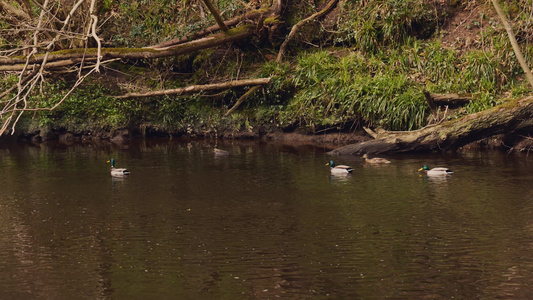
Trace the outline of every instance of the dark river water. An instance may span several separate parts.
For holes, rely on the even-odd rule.
[[[332,157],[337,163],[351,165],[355,172],[350,176],[331,177],[326,163],[331,159],[322,148],[251,142],[218,142],[217,147],[231,152],[228,156],[214,157],[215,141],[152,141],[137,141],[128,145],[80,145],[0,143],[0,299],[385,299],[533,299],[533,156],[500,152],[469,152],[388,157],[393,163],[381,166],[366,165],[360,157]],[[456,173],[450,177],[425,177],[416,171],[424,164],[434,167],[447,166]],[[132,173],[126,178],[111,178],[106,161],[115,157],[117,167],[127,167]]]

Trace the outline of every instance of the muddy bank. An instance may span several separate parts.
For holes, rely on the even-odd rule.
[[[75,133],[60,130],[43,132],[39,131],[30,134],[8,135],[1,136],[0,140],[15,140],[37,144],[48,142],[56,142],[66,145],[78,143],[97,143],[108,142],[114,144],[126,144],[135,140],[144,139],[148,140],[156,138],[171,139],[176,138],[188,140],[217,139],[222,141],[239,140],[254,140],[278,143],[296,147],[301,146],[315,146],[323,148],[328,151],[344,146],[371,140],[370,136],[363,131],[310,134],[291,132],[272,132],[268,133],[250,132],[228,132],[215,134],[211,133],[201,134],[175,134],[167,133],[155,135],[147,135],[139,131],[127,129],[119,129],[110,131],[105,130]],[[486,150],[496,150],[526,152],[533,151],[533,137],[518,135],[499,135],[489,138],[480,140],[469,144],[456,151]]]
[[[15,140],[37,144],[47,142],[58,142],[64,144],[71,144],[80,142],[85,143],[92,143],[109,142],[117,144],[121,144],[140,139],[157,139],[166,138],[192,139],[196,140],[201,139],[240,140],[258,140],[268,142],[273,142],[296,146],[308,145],[321,147],[330,150],[343,146],[368,140],[371,138],[363,131],[359,131],[348,133],[325,133],[319,134],[285,133],[281,132],[269,133],[245,132],[236,133],[232,132],[213,134],[214,133],[198,134],[172,134],[168,133],[153,135],[146,135],[138,131],[126,129],[117,129],[119,130],[105,131],[106,130],[76,133],[65,131],[51,131],[43,132],[39,131],[28,134],[12,135],[8,135],[2,136],[0,140]]]

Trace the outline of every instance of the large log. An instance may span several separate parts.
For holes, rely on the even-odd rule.
[[[453,150],[472,142],[495,135],[517,131],[533,130],[533,95],[517,100],[512,100],[503,104],[484,111],[469,115],[437,125],[428,126],[418,130],[397,132],[385,131],[380,131],[375,134],[376,139],[356,144],[348,145],[329,152],[329,154],[348,155],[361,155],[365,153],[397,153]]]

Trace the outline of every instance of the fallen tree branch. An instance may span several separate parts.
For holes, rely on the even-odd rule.
[[[487,110],[473,114],[454,120],[412,131],[403,131],[399,132],[383,131],[376,133],[375,140],[349,145],[333,150],[329,154],[350,155],[360,155],[366,153],[397,153],[431,151],[439,151],[454,150],[469,143],[498,134],[507,133],[515,131],[533,129],[533,95],[518,100],[514,100]]]
[[[101,48],[101,53],[102,59],[120,58],[127,59],[139,59],[158,58],[184,54],[199,50],[213,47],[250,37],[254,34],[255,27],[250,25],[244,25],[230,30],[197,40],[171,47],[154,49],[152,48]],[[56,61],[64,61],[70,59],[92,58],[96,59],[98,56],[98,48],[90,48],[88,49],[75,49],[50,52],[48,56],[42,55],[37,55],[28,59],[25,57],[11,57],[13,58],[0,57],[0,67],[4,66],[3,70],[8,71],[6,66],[10,65],[29,64],[41,64],[45,59],[48,63]]]
[[[249,86],[264,85],[269,84],[271,78],[258,78],[256,79],[249,79],[232,81],[228,82],[211,84],[201,85],[194,85],[182,88],[163,90],[146,92],[142,93],[130,93],[123,95],[114,97],[120,99],[132,98],[139,97],[160,96],[164,95],[181,94],[186,94],[198,92],[231,88],[243,86]]]
[[[83,58],[76,58],[70,59],[60,60],[46,64],[46,69],[63,68],[61,67],[71,66],[79,64],[83,61],[84,62],[91,62],[96,61],[96,57],[92,57],[94,58],[89,58],[84,60]],[[22,71],[26,69],[39,68],[41,68],[41,64],[28,64],[27,66],[23,65],[5,66],[0,66],[0,71]]]

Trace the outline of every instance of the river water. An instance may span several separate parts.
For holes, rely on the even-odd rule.
[[[400,299],[533,299],[533,157],[494,151],[391,156],[392,164],[380,166],[368,165],[359,157],[332,157],[337,162],[354,167],[354,175],[331,177],[326,163],[332,158],[320,147],[283,145],[257,142],[218,142],[217,147],[230,151],[230,156],[213,156],[214,141],[149,140],[119,146],[111,144],[71,145],[51,144],[31,145],[7,142],[0,144],[0,299],[381,299],[385,298]],[[423,164],[449,167],[456,173],[449,177],[426,177],[416,172]],[[109,173],[108,158],[115,158],[117,167],[126,167],[132,172],[128,178],[112,178]]]

